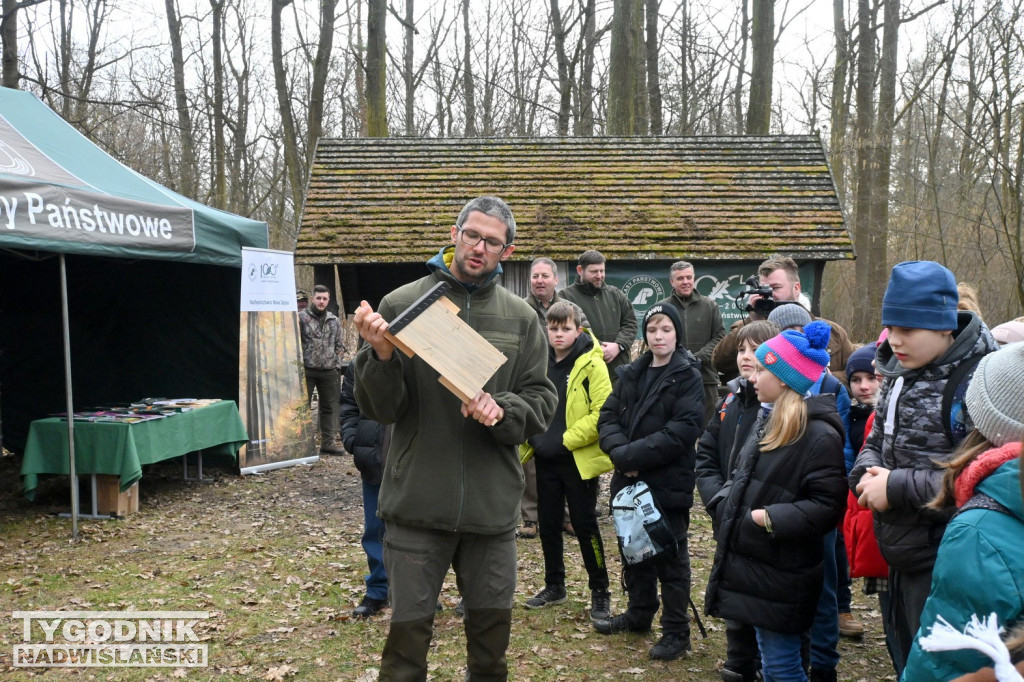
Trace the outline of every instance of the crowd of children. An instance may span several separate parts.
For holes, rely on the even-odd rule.
[[[544,558],[544,588],[524,602],[532,610],[568,600],[562,530],[566,507],[588,577],[593,627],[601,634],[650,631],[660,608],[661,638],[648,653],[651,659],[674,660],[690,652],[691,577],[687,536],[695,486],[710,518],[717,547],[704,601],[705,612],[724,619],[727,649],[719,674],[726,681],[837,680],[838,633],[859,635],[864,629],[850,614],[850,579],[864,578],[863,592],[878,595],[886,644],[896,674],[904,680],[990,679],[983,655],[927,651],[927,634],[940,617],[961,631],[972,616],[994,614],[1007,629],[1024,619],[1024,479],[1020,474],[1024,431],[1024,342],[1013,343],[1014,326],[1005,327],[1002,350],[976,311],[958,309],[957,283],[949,270],[934,261],[913,261],[894,266],[882,304],[883,336],[850,354],[843,378],[830,374],[829,323],[813,320],[799,304],[779,306],[769,321],[753,322],[738,330],[737,376],[705,425],[700,362],[679,344],[684,335],[677,310],[669,305],[652,305],[641,322],[646,351],[618,371],[614,388],[597,341],[575,304],[558,300],[547,309],[548,376],[558,391],[559,404],[548,430],[520,446],[521,460],[536,462],[539,532]],[[611,470],[611,496],[637,480],[647,483],[675,537],[677,549],[635,566],[621,560],[621,580],[627,604],[624,612],[612,615],[609,570],[598,521],[599,476]],[[1017,662],[1024,653],[1024,635],[1010,641]]]

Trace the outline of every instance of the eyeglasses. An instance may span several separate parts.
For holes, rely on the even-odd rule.
[[[475,231],[462,228],[458,228],[461,241],[468,246],[474,247],[483,240],[485,251],[492,254],[500,254],[506,249],[508,245],[494,238],[488,238],[484,239],[480,234]]]

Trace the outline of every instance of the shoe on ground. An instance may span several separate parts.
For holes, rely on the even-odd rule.
[[[592,621],[607,620],[611,617],[610,608],[610,593],[607,591],[593,590],[591,596],[591,607],[590,616]]]
[[[563,603],[567,601],[567,594],[564,586],[548,585],[533,597],[527,600],[525,604],[527,608],[535,609]]]
[[[365,619],[377,614],[387,605],[387,600],[376,599],[364,596],[359,605],[353,610],[352,615],[355,618]]]
[[[523,524],[517,531],[517,537],[525,539],[533,539],[537,537],[537,526],[535,522],[527,520],[523,522]]]
[[[691,651],[691,647],[688,636],[682,635],[678,633],[665,633],[656,645],[649,650],[649,659],[656,660],[671,661],[689,655]]]
[[[856,638],[862,637],[865,631],[864,626],[852,615],[852,613],[839,613],[839,632],[843,637]]]
[[[566,521],[563,526],[563,532],[568,535],[574,537],[576,534],[572,525],[570,521]]]
[[[760,669],[754,671],[749,673],[745,674],[723,667],[720,671],[720,676],[723,682],[763,682],[763,676]]]
[[[459,617],[464,617],[465,613],[464,601],[461,598],[454,610],[455,614]]]
[[[342,455],[346,454],[343,448],[333,444],[325,444],[321,445],[320,452],[321,454],[336,455]]]
[[[625,614],[621,614],[605,620],[593,620],[593,626],[598,633],[608,635],[626,632],[645,633],[650,631],[650,625],[645,626],[636,626],[630,623]]]

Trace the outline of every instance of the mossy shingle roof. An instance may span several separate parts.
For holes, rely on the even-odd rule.
[[[598,248],[608,259],[761,259],[766,253],[782,252],[801,260],[853,258],[853,248],[820,140],[815,136],[717,137],[445,139],[322,139],[317,146],[295,253],[299,264],[420,262],[435,254],[463,204],[475,195],[496,194],[511,204],[518,226],[516,260],[543,255],[558,259],[574,259],[587,248]]]

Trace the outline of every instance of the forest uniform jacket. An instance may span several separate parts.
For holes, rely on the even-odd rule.
[[[600,342],[613,342],[618,344],[621,352],[608,366],[609,372],[614,372],[616,368],[629,364],[631,346],[636,339],[638,326],[632,306],[625,294],[619,288],[606,284],[598,290],[586,282],[579,281],[561,291],[562,298],[575,303],[581,307],[591,328]]]
[[[719,385],[718,374],[712,365],[712,355],[716,346],[726,335],[719,307],[714,300],[703,296],[695,290],[687,300],[675,294],[659,302],[673,305],[679,310],[683,331],[681,345],[691,352],[701,363],[701,375],[705,385]]]
[[[556,302],[562,299],[557,292],[554,292],[551,301],[546,309],[532,293],[527,295],[524,299],[537,313],[542,329],[546,329],[546,318],[547,310]],[[587,326],[585,322],[583,326]]]
[[[598,424],[601,449],[608,453],[615,467],[611,483],[611,498],[636,479],[625,476],[625,472],[638,471],[640,479],[647,483],[659,504],[666,510],[691,508],[693,500],[694,476],[694,445],[702,430],[702,419],[704,410],[703,387],[696,361],[688,351],[680,347],[675,352],[663,372],[645,395],[640,394],[644,378],[653,358],[649,350],[632,363],[618,370],[619,379],[614,390],[602,407]]]
[[[996,468],[975,487],[975,491],[985,494],[1003,506],[1007,513],[989,509],[970,509],[955,517],[950,523],[940,546],[933,574],[932,587],[921,618],[922,629],[915,639],[902,680],[943,682],[991,665],[991,661],[981,653],[969,650],[925,652],[921,649],[919,639],[941,614],[960,633],[975,613],[980,618],[994,612],[1000,625],[1009,629],[1024,616],[1024,509],[1019,481],[1020,469],[1020,442],[999,448],[1013,458]],[[968,466],[967,473],[985,457],[999,452],[993,449]]]
[[[340,369],[342,365],[343,336],[339,320],[336,315],[326,310],[318,317],[310,306],[298,313],[304,366],[309,369],[320,370]]]
[[[521,299],[497,284],[498,269],[489,281],[478,287],[467,287],[453,277],[448,268],[455,250],[449,245],[427,263],[430,275],[390,292],[380,303],[379,312],[389,322],[441,280],[452,285],[445,295],[460,308],[459,316],[508,358],[483,387],[504,410],[504,418],[491,428],[461,415],[459,399],[438,382],[438,373],[418,357],[409,358],[396,351],[388,362],[381,362],[367,343],[355,357],[356,398],[363,415],[385,424],[394,424],[380,496],[379,516],[386,521],[422,528],[494,535],[517,528],[524,477],[516,448],[530,436],[545,431],[558,401],[553,385],[546,379],[547,343],[534,311]]]
[[[706,613],[780,633],[793,634],[804,632],[812,624],[823,583],[823,536],[835,527],[845,508],[846,495],[842,426],[832,394],[823,394],[805,398],[808,416],[805,434],[795,443],[762,453],[756,436],[743,445],[740,461],[726,499],[717,506],[718,544],[705,599]],[[749,512],[764,508],[772,522],[773,532],[754,523]]]
[[[599,447],[597,426],[600,410],[611,391],[611,383],[603,358],[603,353],[597,337],[587,328],[585,332],[592,340],[592,346],[577,358],[570,372],[566,388],[565,421],[567,427],[562,439],[563,446],[572,453],[582,480],[590,479],[613,469],[612,461]],[[520,457],[523,464],[533,456],[533,447],[526,443],[520,445]]]
[[[724,398],[700,439],[696,453],[696,485],[702,501],[709,515],[715,518],[714,510],[728,492],[726,484],[731,478],[741,450],[757,417],[761,405],[752,386],[744,379],[739,377],[729,382],[730,393]]]
[[[939,491],[943,474],[938,461],[948,460],[954,448],[942,423],[942,398],[946,382],[954,368],[972,356],[988,354],[996,349],[996,343],[978,316],[969,311],[960,311],[953,343],[945,354],[932,363],[918,369],[904,371],[886,340],[876,351],[876,371],[884,376],[873,426],[863,448],[857,456],[849,478],[851,491],[856,495],[856,487],[868,467],[879,466],[890,470],[886,491],[890,507],[887,511],[874,513],[876,535],[882,554],[891,567],[903,571],[919,571],[931,568],[951,511],[937,511],[924,507]]]

